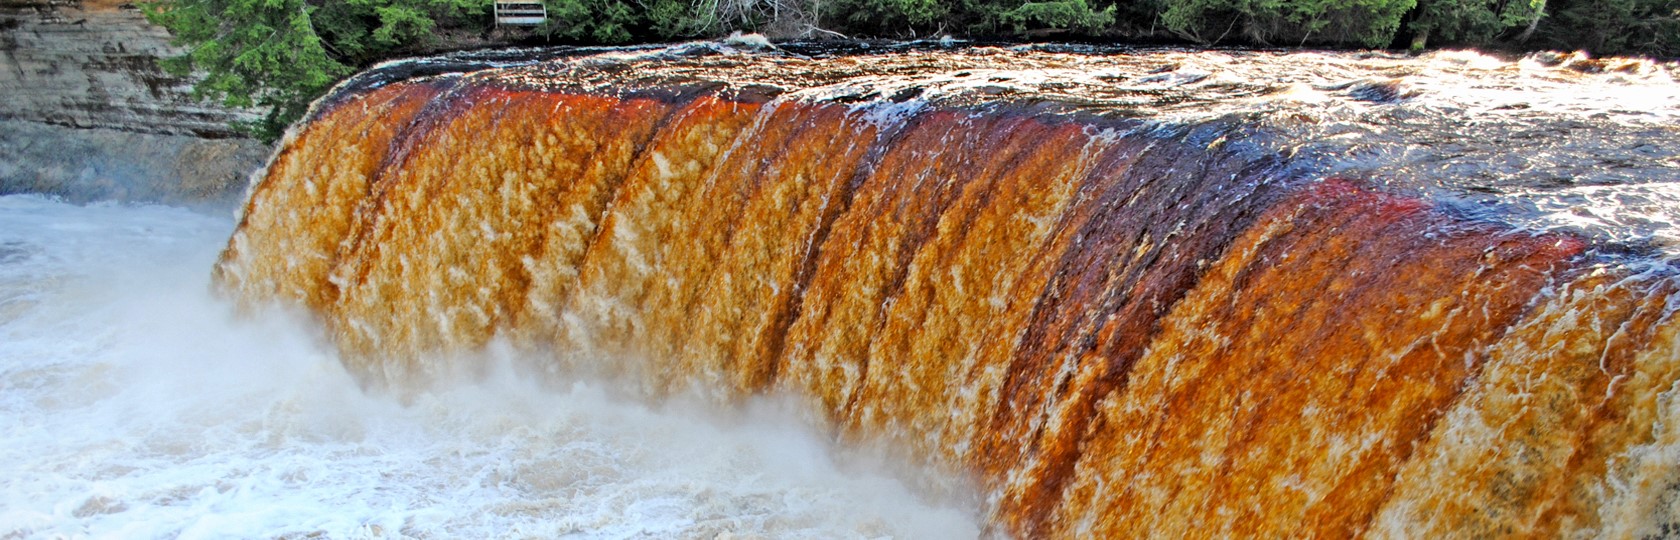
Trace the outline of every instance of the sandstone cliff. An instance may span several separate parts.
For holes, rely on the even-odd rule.
[[[223,204],[242,196],[246,175],[260,165],[268,148],[230,130],[230,121],[255,118],[253,111],[231,109],[192,99],[190,81],[169,74],[159,66],[159,59],[172,53],[167,32],[149,23],[132,4],[114,1],[0,0],[0,91],[8,97],[0,102],[0,193],[39,192],[80,200],[108,199],[189,204]]]

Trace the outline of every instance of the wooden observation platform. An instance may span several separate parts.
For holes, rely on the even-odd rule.
[[[523,26],[533,26],[542,24],[547,21],[546,9],[542,1],[495,1],[494,6],[494,16],[496,25]]]

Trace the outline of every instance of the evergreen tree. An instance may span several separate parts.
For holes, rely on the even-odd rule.
[[[1680,0],[1554,0],[1554,5],[1547,7],[1552,14],[1541,21],[1529,46],[1562,50],[1584,49],[1600,55],[1617,54],[1640,54],[1680,58]]]
[[[187,54],[164,61],[166,67],[178,74],[198,73],[202,78],[194,87],[195,95],[235,107],[261,107],[271,112],[258,124],[239,126],[249,132],[272,141],[289,123],[302,116],[310,101],[353,70],[330,53],[312,25],[311,14],[316,8],[301,0],[177,0],[144,4],[148,19],[171,30],[177,44],[187,47]]]
[[[1416,0],[1168,0],[1161,18],[1166,27],[1182,37],[1205,45],[1240,37],[1255,44],[1272,45],[1334,44],[1379,47],[1388,45],[1399,27],[1402,16],[1414,7]]]
[[[483,15],[491,0],[152,0],[141,5],[150,21],[169,29],[176,44],[188,49],[184,55],[166,60],[165,66],[179,75],[195,74],[203,78],[194,87],[195,95],[236,107],[256,107],[269,111],[263,121],[235,127],[265,140],[273,140],[306,112],[309,103],[355,69],[402,52],[419,50],[429,43],[441,20],[447,25],[484,24]]]
[[[1545,16],[1546,0],[1419,0],[1419,5],[1408,28],[1412,35],[1411,49],[1421,50],[1432,40],[1443,44],[1462,45],[1487,45],[1497,43],[1502,39],[1519,42],[1526,40],[1540,20]]]
[[[624,43],[634,39],[637,29],[643,22],[642,14],[648,9],[640,5],[620,0],[545,0],[545,6],[550,19],[536,30],[540,35],[575,42],[610,44]],[[656,9],[671,10],[673,2],[668,1],[651,4]],[[666,30],[672,35],[686,33],[687,28],[673,26]],[[667,17],[681,17],[674,13],[668,13]]]

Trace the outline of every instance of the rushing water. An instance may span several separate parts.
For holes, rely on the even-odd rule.
[[[444,58],[389,64],[343,85],[291,134],[259,181],[215,273],[217,289],[251,304],[280,303],[312,312],[359,381],[393,390],[490,368],[482,351],[521,350],[554,381],[585,373],[630,381],[638,394],[737,403],[780,392],[831,423],[837,439],[878,443],[911,459],[973,473],[991,530],[1031,538],[1650,535],[1680,528],[1680,444],[1670,388],[1680,377],[1680,325],[1672,223],[1679,95],[1668,64],[1559,58],[1496,59],[1462,52],[1425,55],[971,47],[826,54],[696,45],[483,62]]]
[[[0,199],[0,538],[293,537],[527,537],[626,538],[713,537],[727,533],[768,537],[972,537],[978,533],[973,500],[946,482],[897,470],[865,452],[835,450],[814,430],[773,400],[761,400],[726,414],[680,397],[654,405],[618,398],[608,385],[579,382],[564,388],[541,388],[509,366],[401,400],[364,392],[308,322],[278,313],[236,318],[231,307],[209,294],[208,271],[234,225],[230,220],[167,207],[73,206],[25,195]],[[922,478],[913,489],[902,478]]]
[[[887,52],[743,51],[715,43],[662,48],[450,57],[387,64],[342,86],[291,133],[259,181],[208,283],[212,252],[231,224],[159,208],[66,208],[32,199],[7,199],[0,267],[6,269],[7,399],[21,425],[9,433],[6,527],[26,533],[309,535],[566,536],[970,536],[986,530],[1026,537],[1646,536],[1679,530],[1680,273],[1675,267],[1680,95],[1670,64],[1541,55],[1515,60],[1445,52],[1414,58],[1376,53],[909,47]],[[974,476],[913,472],[861,450],[832,450],[825,441],[880,445],[892,456]],[[240,300],[236,309],[204,297],[208,287]]]

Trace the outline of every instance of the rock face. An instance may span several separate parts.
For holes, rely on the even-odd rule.
[[[37,193],[53,195],[74,201],[112,200],[230,208],[242,200],[247,174],[259,167],[268,150],[257,141],[241,138],[206,139],[187,135],[163,135],[102,128],[72,128],[21,120],[0,120],[0,194]]]
[[[241,196],[246,175],[259,166],[268,149],[262,143],[239,136],[228,127],[231,121],[256,118],[254,111],[232,109],[192,99],[190,80],[173,76],[161,68],[159,59],[173,53],[166,30],[148,23],[132,4],[108,1],[0,0],[0,89],[8,97],[0,102],[0,193],[41,192],[78,200],[109,199],[192,204],[229,202]]]

